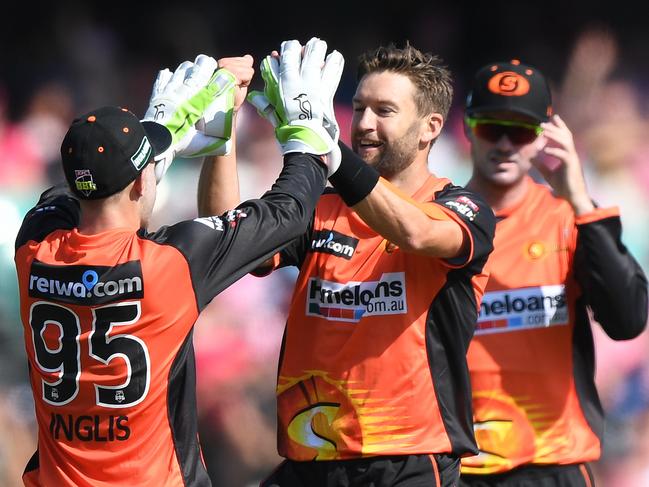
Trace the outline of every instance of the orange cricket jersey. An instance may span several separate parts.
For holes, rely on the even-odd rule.
[[[573,272],[573,263],[577,239],[577,228],[574,213],[567,202],[553,196],[549,189],[528,179],[529,189],[524,199],[513,207],[496,213],[497,223],[494,250],[487,265],[490,276],[482,302],[475,336],[469,347],[468,358],[472,387],[476,439],[480,450],[479,455],[462,460],[462,473],[485,474],[504,472],[522,464],[569,464],[596,460],[600,454],[600,441],[585,411],[590,411],[593,423],[600,422],[601,410],[593,382],[593,366],[585,357],[592,355],[592,341],[588,319]],[[614,215],[616,211],[596,209],[587,219],[596,220]]]
[[[186,221],[151,232],[117,229],[89,236],[78,232],[79,206],[74,198],[56,188],[44,193],[38,205],[28,213],[17,238],[15,260],[19,284],[22,320],[38,429],[38,450],[28,464],[23,479],[27,486],[78,487],[126,486],[149,487],[209,487],[211,483],[201,457],[197,430],[193,328],[200,311],[221,291],[256,267],[304,231],[325,183],[325,169],[315,157],[302,154],[286,157],[282,177],[261,199],[248,201],[222,215]]]
[[[282,251],[282,264],[299,264],[301,269],[292,300],[283,343],[277,390],[278,412],[278,448],[281,455],[293,460],[333,460],[375,456],[450,452],[459,456],[475,450],[471,421],[469,382],[465,358],[467,346],[474,329],[478,305],[486,278],[481,270],[492,246],[493,214],[484,202],[468,191],[431,176],[413,196],[432,218],[453,220],[465,228],[471,244],[469,253],[452,261],[403,252],[371,229],[333,192],[325,193],[318,204],[311,229],[296,246]]]
[[[35,394],[37,422],[39,426],[39,479],[34,485],[183,485],[181,467],[175,451],[174,416],[186,406],[168,396],[176,374],[184,372],[178,353],[191,353],[191,329],[198,316],[198,309],[186,261],[175,247],[160,245],[140,237],[131,231],[112,231],[89,237],[72,230],[60,230],[51,234],[42,242],[31,242],[20,248],[16,256],[20,289],[22,318],[24,323],[31,384]],[[183,385],[176,393],[193,404],[193,393]],[[187,453],[199,459],[198,445],[194,443]],[[90,484],[85,472],[88,468],[92,472]],[[143,300],[148,295],[155,295],[157,299]],[[94,471],[94,461],[100,471]]]

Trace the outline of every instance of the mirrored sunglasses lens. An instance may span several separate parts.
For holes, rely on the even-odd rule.
[[[507,134],[513,144],[526,144],[530,143],[536,139],[536,134],[535,130],[527,127],[522,127],[513,126],[509,127],[505,127],[507,130]]]
[[[519,145],[529,143],[535,140],[537,136],[535,130],[531,128],[519,126],[510,126],[488,123],[477,123],[474,128],[475,135],[490,142],[496,142],[504,135],[506,135],[512,143]]]
[[[480,138],[490,142],[497,142],[502,136],[505,133],[504,128],[506,127],[499,125],[484,123],[477,123],[474,128],[474,134]]]

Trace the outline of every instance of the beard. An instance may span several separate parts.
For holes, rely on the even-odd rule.
[[[378,154],[365,162],[374,167],[380,174],[384,178],[389,179],[403,171],[414,162],[418,150],[419,140],[419,122],[416,122],[411,125],[403,136],[392,142],[383,141],[382,151]]]

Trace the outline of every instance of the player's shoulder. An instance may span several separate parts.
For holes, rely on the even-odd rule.
[[[169,245],[179,247],[189,246],[195,243],[206,235],[210,235],[215,232],[220,234],[224,232],[228,223],[222,216],[198,217],[192,220],[184,220],[174,224],[161,226],[156,231],[149,231],[142,229],[138,232],[139,237],[154,243],[162,245]]]
[[[493,215],[491,208],[479,192],[463,186],[456,185],[449,181],[436,192],[434,199],[436,203],[449,207],[452,209],[457,209],[458,205],[463,208],[467,208],[475,213],[482,211],[488,214]]]
[[[40,242],[53,232],[60,229],[71,229],[78,226],[80,215],[80,208],[78,200],[70,193],[66,184],[62,183],[48,189],[42,193],[37,204],[27,213],[17,234],[15,242],[15,251],[30,241]]]

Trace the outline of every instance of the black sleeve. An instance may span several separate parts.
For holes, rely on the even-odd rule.
[[[257,277],[264,277],[272,273],[275,269],[292,266],[300,268],[303,262],[311,240],[313,221],[313,217],[308,226],[307,231],[291,241],[283,247],[279,253],[279,262],[275,263],[273,258],[269,258],[258,267],[250,273]]]
[[[206,306],[217,294],[254,269],[289,243],[304,234],[326,182],[326,169],[315,156],[295,153],[286,155],[283,170],[272,188],[259,199],[245,201],[236,208],[221,215],[185,221],[145,236],[150,239],[176,247],[185,257],[188,262],[199,308]]]
[[[621,222],[618,216],[577,225],[577,242],[574,261],[574,271],[576,279],[583,291],[586,301],[593,311],[594,317],[601,325],[609,337],[616,340],[630,339],[637,336],[645,329],[647,321],[648,305],[647,279],[640,266],[621,241]]]
[[[62,183],[49,189],[42,193],[35,207],[27,213],[18,232],[15,244],[16,250],[30,240],[41,241],[52,232],[59,229],[70,229],[78,226],[80,215],[80,208],[78,200],[71,194],[66,183]]]
[[[495,232],[496,220],[493,212],[489,205],[478,194],[459,186],[448,185],[435,195],[434,203],[438,204],[454,212],[468,227],[473,243],[473,255],[461,255],[447,260],[451,265],[461,266],[467,263],[469,259],[479,262],[486,262],[487,257],[493,250],[493,240]]]
[[[283,248],[280,253],[280,262],[277,268],[292,266],[301,267],[307,252],[310,247],[313,223],[313,219],[312,217],[306,231]]]

